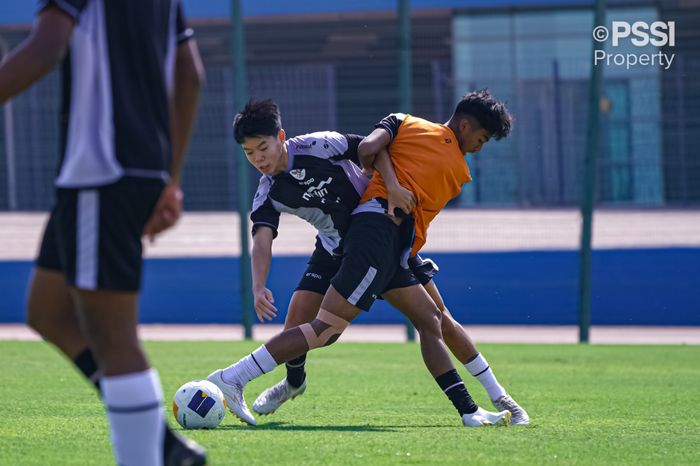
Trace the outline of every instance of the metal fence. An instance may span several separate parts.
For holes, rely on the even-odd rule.
[[[450,206],[455,207],[557,207],[578,205],[581,189],[588,77],[590,66],[591,11],[570,9],[557,11],[471,13],[449,10],[413,14],[413,114],[443,122],[451,112],[456,98],[465,90],[487,87],[509,103],[517,121],[509,140],[489,144],[482,154],[468,159],[476,180]],[[252,18],[246,24],[249,93],[252,97],[273,97],[280,106],[288,136],[325,129],[367,134],[379,118],[398,109],[398,28],[394,12],[290,18]],[[671,70],[648,69],[631,72],[606,69],[600,145],[598,204],[629,207],[700,205],[700,91],[700,37],[690,21],[678,25],[682,46]],[[185,172],[186,209],[193,210],[234,210],[236,205],[235,171],[245,165],[233,159],[232,116],[241,105],[232,99],[232,72],[228,57],[229,29],[225,20],[194,23],[207,69],[207,80]],[[52,202],[52,183],[58,159],[59,74],[55,72],[17,99],[0,116],[0,210],[48,210]],[[28,29],[16,28],[0,32],[12,46],[28,33]],[[659,16],[657,9],[618,10],[612,14]],[[254,189],[257,175],[247,167]],[[560,27],[543,30],[552,21]]]

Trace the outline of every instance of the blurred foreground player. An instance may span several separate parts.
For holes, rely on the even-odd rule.
[[[116,462],[121,465],[205,465],[205,451],[195,443],[170,431],[164,419],[162,390],[156,370],[151,369],[137,337],[137,302],[141,279],[143,234],[153,237],[176,222],[181,210],[180,177],[204,71],[191,30],[186,28],[179,0],[43,0],[30,36],[0,64],[0,103],[19,93],[63,62],[62,151],[60,169],[55,182],[57,199],[47,224],[31,281],[27,307],[29,325],[68,356],[85,375],[100,388],[110,424],[111,439]]]
[[[505,138],[511,131],[512,118],[505,106],[485,89],[465,94],[457,105],[449,121],[441,125],[410,115],[397,113],[389,115],[375,125],[375,130],[365,138],[357,149],[362,166],[376,168],[379,173],[374,176],[354,214],[358,217],[379,213],[392,214],[398,192],[406,188],[416,197],[416,205],[408,219],[394,219],[395,223],[413,223],[411,244],[401,259],[409,264],[423,261],[417,255],[426,242],[428,226],[447,203],[461,192],[463,184],[472,180],[464,155],[478,153],[489,140]],[[447,344],[472,375],[484,385],[495,409],[511,411],[514,425],[529,425],[529,416],[498,383],[485,359],[478,351],[461,325],[448,316],[448,322],[442,328]],[[422,281],[433,302],[449,316],[435,283]],[[372,217],[374,224],[377,217]]]

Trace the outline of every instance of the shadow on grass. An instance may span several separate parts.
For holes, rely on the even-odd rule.
[[[325,431],[348,432],[395,432],[394,426],[349,425],[308,425],[290,424],[283,422],[271,422],[263,424],[259,424],[256,426],[249,426],[242,423],[237,425],[235,424],[220,425],[217,429],[230,430],[241,430],[245,429],[256,430],[298,431]]]
[[[271,422],[263,424],[259,424],[256,426],[250,426],[242,424],[232,424],[222,425],[216,428],[222,430],[242,430],[246,429],[257,430],[290,431],[324,431],[347,432],[394,432],[419,428],[438,428],[455,429],[454,425],[388,425],[384,426],[362,425],[307,425],[291,424],[283,422]]]

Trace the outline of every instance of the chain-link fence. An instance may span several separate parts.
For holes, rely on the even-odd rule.
[[[412,15],[413,114],[435,121],[446,121],[462,92],[485,87],[507,102],[517,122],[510,138],[488,144],[480,154],[467,157],[474,179],[434,222],[424,251],[440,264],[440,289],[458,321],[473,323],[576,323],[581,219],[578,209],[582,188],[593,18],[590,9],[576,8],[415,10]],[[608,9],[608,20],[675,21],[676,47],[642,48],[636,52],[673,54],[675,58],[668,70],[655,65],[629,69],[605,64],[598,157],[597,211],[593,226],[592,315],[593,324],[697,325],[700,173],[700,8],[687,1],[664,0],[633,7]],[[236,258],[241,255],[240,223],[236,212],[239,170],[247,170],[254,190],[259,175],[243,160],[234,160],[231,118],[243,103],[233,101],[230,25],[225,18],[193,22],[208,74],[184,175],[185,207],[191,212],[147,250],[147,257],[169,258],[149,263],[159,271],[151,275],[143,312],[149,322],[189,322],[196,308],[198,321],[239,321],[245,310],[236,302]],[[280,106],[288,136],[321,130],[367,134],[383,116],[399,110],[399,33],[396,11],[246,17],[247,77],[251,97],[276,99]],[[0,211],[46,211],[51,207],[58,154],[59,73],[54,73],[0,111]],[[30,259],[36,250],[45,215],[0,212],[0,266],[5,266],[5,311],[0,320],[21,321],[23,295],[13,261]],[[278,294],[277,306],[283,310],[313,243],[313,228],[293,216],[283,216],[270,286]],[[0,28],[0,40],[14,46],[29,33],[29,27]],[[368,313],[377,322],[392,314]],[[174,282],[184,293],[170,293]]]
[[[570,8],[561,10],[503,11],[416,10],[413,15],[413,114],[437,121],[447,120],[457,98],[466,90],[487,87],[507,102],[517,120],[514,132],[506,141],[489,144],[481,155],[468,158],[476,179],[451,206],[576,207],[581,190],[592,20],[591,11]],[[289,135],[327,129],[366,134],[382,116],[398,110],[398,29],[395,12],[380,13],[248,18],[246,23],[249,94],[255,98],[273,97],[281,106],[284,127]],[[660,10],[655,7],[610,9],[609,18],[652,21],[660,19],[677,21],[675,61],[669,70],[650,66],[631,69],[605,66],[597,198],[599,204],[629,207],[696,205],[700,204],[700,122],[700,39],[697,26],[700,14],[697,10]],[[244,164],[233,160],[232,117],[241,104],[232,100],[232,72],[229,59],[230,30],[225,20],[194,22],[207,70],[207,81],[184,176],[187,210],[235,210],[236,200],[235,171],[244,166],[255,188],[257,175]],[[0,210],[45,210],[50,207],[58,154],[59,75],[54,73],[15,100],[0,120]],[[28,33],[28,29],[14,28],[0,33],[13,46]],[[12,142],[15,154],[7,153]]]

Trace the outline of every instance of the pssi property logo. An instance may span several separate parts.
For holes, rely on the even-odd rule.
[[[639,66],[659,66],[666,70],[670,68],[675,57],[675,53],[668,54],[661,50],[654,53],[645,52],[633,53],[615,53],[614,49],[623,45],[627,42],[636,47],[663,47],[675,47],[675,21],[656,21],[649,23],[642,21],[631,23],[624,21],[612,21],[610,28],[603,26],[598,26],[593,29],[592,34],[595,41],[603,43],[608,41],[613,51],[609,52],[605,50],[596,50],[594,54],[594,65],[619,66],[628,69]]]

